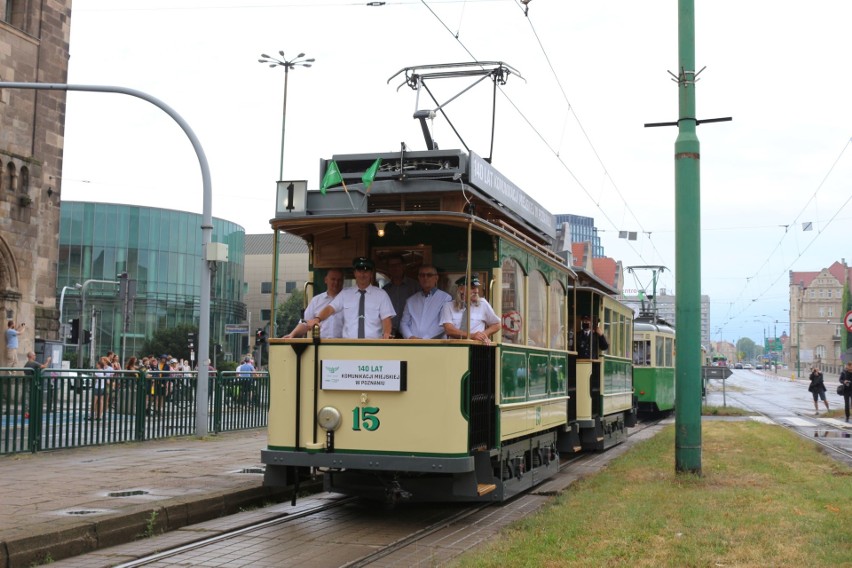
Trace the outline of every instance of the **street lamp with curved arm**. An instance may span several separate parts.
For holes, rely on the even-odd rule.
[[[82,287],[82,285],[76,282],[74,286],[63,286],[60,296],[59,315],[60,330],[60,334],[62,339],[63,347],[67,338],[65,333],[64,310],[64,302],[65,294],[66,290],[80,290]]]

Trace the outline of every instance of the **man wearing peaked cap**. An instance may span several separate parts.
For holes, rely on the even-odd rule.
[[[456,281],[457,288],[454,300],[444,305],[441,315],[441,322],[449,338],[471,339],[490,344],[492,335],[501,329],[501,321],[487,301],[479,296],[480,281],[476,275],[471,275],[470,286],[466,285],[466,277],[462,277]],[[468,293],[470,297],[470,315],[467,314],[467,297]]]
[[[391,335],[391,320],[396,314],[388,294],[383,290],[372,284],[374,267],[373,261],[366,257],[358,257],[352,262],[355,273],[355,286],[343,290],[314,318],[306,323],[310,328],[321,323],[336,313],[342,314],[343,320],[342,337],[347,338],[389,339]]]
[[[353,262],[353,268],[357,270],[360,269],[365,269],[370,271],[374,271],[374,262],[370,259],[366,257],[357,257]]]
[[[472,275],[471,280],[471,287],[480,287],[480,282],[477,275]],[[455,284],[458,286],[466,286],[466,276],[462,276],[462,277],[456,280]]]
[[[578,359],[594,359],[599,357],[599,352],[608,349],[609,345],[603,331],[598,322],[593,328],[590,315],[583,315],[581,318],[581,328],[577,340]]]

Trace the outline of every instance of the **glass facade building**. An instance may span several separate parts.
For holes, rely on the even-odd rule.
[[[201,229],[202,215],[159,208],[116,204],[63,201],[61,207],[59,254],[57,276],[57,294],[68,286],[72,293],[66,293],[62,318],[64,323],[81,316],[82,302],[76,284],[85,284],[86,315],[82,318],[80,329],[92,330],[92,345],[85,348],[84,359],[90,360],[89,351],[100,356],[110,350],[127,355],[142,355],[143,343],[158,330],[183,324],[197,327],[200,319]],[[225,324],[243,323],[246,313],[243,288],[245,230],[242,226],[214,217],[212,241],[228,245],[229,262],[217,264],[211,288],[211,355],[215,344],[222,344],[224,353],[240,354],[242,336],[224,335]],[[135,281],[135,297],[127,303],[128,316],[124,335],[124,303],[119,297],[118,276],[127,272],[128,280]]]
[[[597,234],[597,230],[594,224],[594,218],[570,214],[556,214],[555,219],[557,226],[561,227],[565,223],[569,224],[571,235],[571,243],[591,242],[592,258],[601,258],[605,256],[604,249],[601,243],[601,239]]]

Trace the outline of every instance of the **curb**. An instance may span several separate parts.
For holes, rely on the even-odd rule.
[[[52,530],[22,530],[20,534],[0,541],[0,568],[24,568],[48,563],[176,530],[191,525],[239,512],[245,508],[266,506],[271,502],[280,503],[292,497],[292,488],[271,488],[262,486],[218,491],[192,497],[181,497],[164,500],[157,505],[138,505],[88,521],[78,521],[56,527]],[[322,490],[322,481],[300,484],[300,491],[314,492]]]

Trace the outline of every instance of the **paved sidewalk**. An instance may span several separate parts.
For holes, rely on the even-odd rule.
[[[202,439],[192,437],[25,454],[0,457],[0,568],[31,566],[134,540],[147,534],[167,531],[214,518],[268,501],[285,499],[288,495],[262,487],[261,449],[266,448],[266,430],[251,430],[221,434]]]

